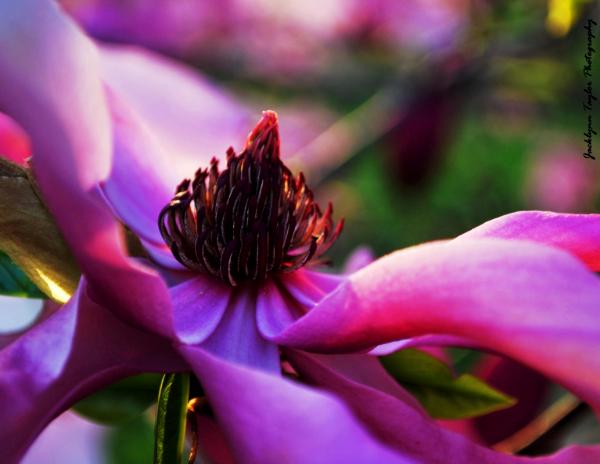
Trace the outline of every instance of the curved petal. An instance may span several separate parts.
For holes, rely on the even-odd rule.
[[[260,332],[264,337],[269,338],[273,337],[306,313],[306,311],[339,285],[343,278],[330,274],[325,274],[302,269],[266,282],[259,291],[257,300],[256,315],[257,325]]]
[[[373,252],[368,246],[362,246],[355,249],[346,260],[344,264],[343,271],[344,274],[350,274],[359,270],[374,261],[376,258]]]
[[[231,364],[208,354],[199,348],[181,347],[183,352],[200,380],[237,462],[250,463],[278,464],[283,462],[296,463],[331,463],[335,462],[370,463],[407,463],[412,461],[375,440],[362,428],[348,409],[334,397],[293,383],[282,378],[239,365]]]
[[[458,237],[457,240],[490,237],[533,241],[569,251],[583,261],[591,270],[600,271],[600,214],[569,214],[540,211],[523,211],[505,215],[491,220]]]
[[[156,137],[168,158],[170,169],[157,173],[173,191],[182,179],[191,177],[198,168],[208,166],[212,156],[223,157],[229,146],[239,147],[243,145],[246,136],[252,125],[252,115],[250,111],[197,72],[174,61],[151,52],[134,47],[102,46],[100,50],[100,62],[103,79],[119,96],[131,108],[138,114],[146,127]]]
[[[46,203],[53,214],[96,294],[111,309],[132,323],[166,335],[172,333],[167,288],[155,273],[127,259],[117,224],[98,190],[98,183],[109,175],[111,160],[111,133],[103,86],[99,80],[97,55],[93,44],[61,12],[56,3],[43,0],[25,0],[17,2],[0,2],[0,107],[26,129],[33,147],[33,169]]]
[[[158,228],[158,219],[161,209],[168,204],[173,196],[175,185],[166,182],[162,173],[171,172],[173,163],[159,145],[154,136],[135,113],[128,107],[116,93],[107,87],[106,94],[110,109],[114,139],[113,158],[110,175],[102,184],[102,190],[111,206],[119,217],[142,239],[156,243],[164,243]]]
[[[171,298],[173,306],[173,316],[176,336],[183,344],[199,344],[208,338],[215,330],[219,324],[230,302],[231,296],[231,287],[213,278],[198,275],[170,288]]]
[[[274,373],[281,373],[278,346],[262,337],[258,329],[256,319],[256,296],[253,288],[239,288],[231,296],[230,302],[218,326],[201,346],[207,351],[226,360]]]
[[[87,295],[85,281],[76,293],[63,308],[0,351],[0,442],[2,446],[3,462],[10,463],[17,462],[33,439],[40,433],[47,423],[82,397],[119,378],[137,373],[153,371],[161,372],[185,369],[185,364],[168,343],[160,338],[135,329],[116,318],[104,308],[94,303]]]
[[[429,418],[419,409],[412,407],[393,394],[367,380],[347,375],[349,371],[339,367],[339,363],[344,357],[314,356],[292,350],[287,350],[291,362],[303,379],[328,391],[343,399],[358,418],[365,423],[373,434],[385,443],[419,462],[436,463],[444,463],[449,462],[490,464],[532,462],[530,457],[512,456],[490,450],[471,442],[464,437],[441,427]],[[600,447],[572,447],[552,456],[534,459],[533,462],[546,463],[571,463],[573,456],[587,456],[594,461],[600,458]],[[350,356],[347,362],[368,356]]]
[[[10,343],[55,312],[60,306],[56,303],[50,300],[43,301],[43,300],[6,296],[0,296],[0,309],[3,315],[0,318],[0,348],[2,348]]]
[[[564,252],[530,242],[493,239],[476,239],[422,245],[391,254],[362,269],[313,307],[306,315],[272,339],[279,344],[308,350],[337,352],[356,350],[397,339],[435,333],[456,335],[508,356],[564,384],[596,407],[600,408],[600,280],[576,259]]]

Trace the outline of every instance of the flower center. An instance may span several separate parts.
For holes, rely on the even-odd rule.
[[[244,280],[262,280],[272,273],[292,271],[317,260],[328,250],[341,232],[343,221],[334,226],[331,205],[322,213],[305,181],[302,172],[295,178],[280,159],[280,147],[277,114],[271,111],[265,111],[262,118],[248,137],[243,151],[238,156],[231,147],[227,152],[227,168],[219,172],[217,159],[213,159],[209,168],[197,170],[193,181],[186,179],[178,185],[174,198],[159,214],[159,227],[163,238],[178,261],[190,269],[216,276],[233,286]]]

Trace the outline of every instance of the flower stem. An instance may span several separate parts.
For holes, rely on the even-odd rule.
[[[161,384],[158,400],[158,407],[155,428],[154,464],[172,464],[181,462],[184,448],[186,424],[187,406],[190,382],[190,377],[188,373],[164,374]]]

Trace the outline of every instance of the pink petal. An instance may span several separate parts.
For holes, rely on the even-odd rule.
[[[197,348],[181,347],[183,352],[200,380],[237,462],[250,463],[278,464],[285,462],[335,463],[339,462],[366,463],[403,463],[412,461],[381,444],[362,428],[348,409],[334,397],[266,373],[235,364],[230,364]]]
[[[24,166],[27,164],[27,160],[31,155],[31,149],[29,140],[27,135],[21,127],[7,115],[0,113],[0,157],[7,159],[12,162]]]
[[[176,336],[184,344],[199,344],[208,338],[215,330],[219,324],[230,302],[232,290],[227,285],[211,277],[197,275],[170,289],[173,311],[173,316]]]
[[[356,374],[349,376],[349,370],[339,368],[339,363],[343,356],[335,356],[333,361],[326,356],[317,357],[296,351],[288,350],[290,361],[306,381],[323,388],[345,401],[352,411],[368,428],[373,435],[402,454],[414,458],[417,462],[438,463],[450,462],[491,464],[529,462],[531,458],[508,455],[492,451],[469,441],[464,437],[439,426],[422,412],[419,408],[412,407],[398,396],[366,379],[357,378]],[[600,447],[572,447],[546,458],[538,458],[534,462],[569,463],[574,462],[573,457],[585,456],[592,459],[600,459]],[[346,362],[355,362],[360,356],[349,356]]]
[[[568,251],[586,263],[589,268],[595,271],[600,271],[600,214],[568,214],[538,211],[523,211],[505,215],[487,222],[458,237],[457,240],[487,237],[528,240],[548,245]]]
[[[99,70],[98,59],[94,46],[61,12],[55,3],[41,0],[0,3],[0,106],[26,130],[32,142],[34,171],[45,200],[84,271],[88,275],[95,294],[113,311],[132,323],[166,335],[170,334],[171,326],[168,295],[164,284],[155,273],[127,259],[118,226],[99,193],[98,184],[108,176],[111,168],[111,138],[110,123],[103,87],[98,75]]]
[[[300,319],[273,339],[279,344],[309,350],[336,352],[356,350],[398,339],[436,333],[454,335],[471,340],[475,343],[508,356],[564,384],[596,407],[600,406],[600,315],[600,281],[579,262],[565,252],[528,242],[493,239],[474,239],[421,245],[388,255],[355,274]]]
[[[84,282],[73,297],[63,308],[0,351],[0,409],[2,416],[0,423],[0,439],[3,462],[10,463],[17,462],[32,441],[43,429],[47,423],[82,397],[122,377],[137,373],[153,371],[159,372],[183,370],[186,366],[167,342],[160,338],[135,329],[116,318],[109,312],[92,301],[87,294],[87,287]]]
[[[280,369],[279,351],[276,345],[262,337],[258,329],[256,319],[256,297],[254,290],[251,286],[247,288],[239,288],[231,296],[230,303],[218,326],[201,346],[209,352],[217,355],[223,359],[270,372],[279,373]],[[204,311],[204,305],[202,301],[202,308]]]

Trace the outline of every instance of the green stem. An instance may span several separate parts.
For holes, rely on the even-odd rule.
[[[176,464],[181,463],[184,448],[186,424],[187,403],[189,394],[190,378],[188,373],[164,374],[161,384],[158,399],[158,406],[155,431],[154,464]]]

